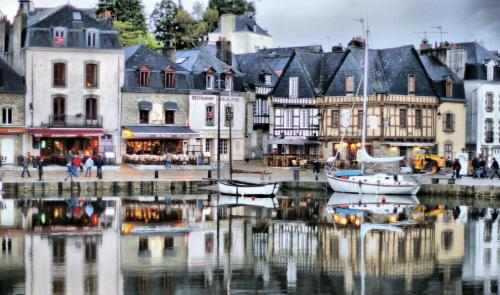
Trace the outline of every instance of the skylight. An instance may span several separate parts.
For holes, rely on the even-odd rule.
[[[189,58],[186,57],[181,57],[176,59],[176,64],[180,64],[184,62]]]
[[[73,20],[77,21],[81,21],[82,19],[81,13],[82,12],[77,11],[73,12]]]

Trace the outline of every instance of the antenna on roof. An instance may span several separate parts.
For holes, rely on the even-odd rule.
[[[427,39],[428,41],[428,36],[429,32],[425,31],[421,31],[423,32],[413,32],[416,34],[420,34],[418,35],[423,36],[423,39]]]
[[[436,33],[440,34],[440,41],[442,44],[443,40],[443,36],[444,34],[448,34],[448,32],[443,31],[443,26],[439,25],[437,26],[431,26],[430,28],[436,29],[439,31],[437,32],[429,32],[432,33]]]

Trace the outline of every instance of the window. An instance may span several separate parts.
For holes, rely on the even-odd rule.
[[[211,151],[211,141],[208,139],[206,139],[205,146],[205,152],[206,152],[210,153]]]
[[[345,80],[345,90],[346,94],[353,94],[354,92],[354,75],[346,75]]]
[[[90,30],[86,32],[86,43],[87,47],[96,47],[97,41],[97,31],[93,30]]]
[[[52,259],[54,264],[61,264],[65,262],[65,260],[66,240],[63,238],[56,238],[52,240]]]
[[[261,109],[260,111],[261,113],[259,114],[263,115],[267,115],[268,113],[268,111],[267,100],[265,99],[261,100],[260,99],[261,105],[260,104]]]
[[[97,99],[93,97],[90,97],[86,99],[86,120],[96,120],[97,118]]]
[[[234,117],[233,110],[232,106],[226,106],[225,109],[225,121],[224,125],[225,127],[229,127],[231,123],[231,126],[233,126],[233,119]]]
[[[220,148],[220,153],[223,154],[228,154],[228,140],[226,139],[221,139],[220,141],[219,150]]]
[[[399,114],[399,127],[402,128],[406,128],[407,126],[407,110],[405,109],[400,109]]]
[[[489,248],[485,248],[484,251],[484,266],[489,267],[491,263],[491,250],[493,249]]]
[[[454,159],[453,158],[453,146],[451,142],[446,142],[444,146],[444,158],[448,160]]]
[[[169,68],[164,71],[165,79],[164,84],[166,89],[167,88],[175,88],[176,77],[176,73],[174,69]]]
[[[340,111],[338,110],[332,110],[331,113],[331,127],[336,128],[338,128],[340,125]]]
[[[140,110],[139,113],[139,123],[142,124],[149,124],[149,110]]]
[[[54,63],[53,68],[53,86],[56,87],[65,87],[66,85],[66,64],[64,63]]]
[[[175,111],[173,110],[165,110],[165,124],[175,124]]]
[[[64,124],[65,120],[65,98],[63,97],[55,97],[53,101],[53,118],[52,123],[55,124],[59,125]]]
[[[420,109],[416,109],[415,112],[415,128],[420,129],[422,128],[422,110]]]
[[[451,113],[446,113],[444,114],[443,127],[443,131],[446,132],[454,132],[455,126],[455,114]]]
[[[305,110],[301,110],[301,128],[309,128],[309,110],[307,109]]]
[[[227,74],[225,80],[225,90],[228,91],[232,91],[233,89],[233,76],[229,74]]]
[[[265,74],[264,78],[266,87],[267,86],[271,86],[272,84],[272,80],[271,75],[267,74]]]
[[[415,75],[412,74],[408,76],[408,94],[410,95],[414,95],[415,93],[416,84],[416,80]]]
[[[292,114],[292,110],[284,110],[284,128],[292,128],[292,118],[293,118]]]
[[[206,107],[206,111],[205,118],[206,126],[214,126],[214,105],[207,105]]]
[[[488,143],[492,143],[493,141],[493,119],[486,119],[485,122],[485,142]]]
[[[358,114],[357,119],[358,129],[362,129],[363,127],[363,112],[362,110],[358,110]]]
[[[143,66],[139,71],[139,79],[140,87],[149,87],[150,83],[150,69],[147,67]]]
[[[453,245],[453,231],[449,230],[448,230],[441,232],[441,247],[446,251],[451,249]]]
[[[492,112],[493,110],[493,93],[491,92],[487,92],[486,95],[485,106],[486,112]]]
[[[298,98],[298,77],[290,77],[289,80],[289,98]]]
[[[88,63],[85,66],[86,70],[85,71],[86,78],[85,79],[85,86],[88,88],[97,88],[98,86],[98,64]]]
[[[214,88],[214,75],[210,73],[207,73],[206,78],[206,89],[211,90],[215,89]]]
[[[77,11],[74,11],[73,14],[73,20],[76,21],[81,21],[82,19],[81,12]]]
[[[452,81],[451,77],[448,77],[447,81],[446,82],[446,97],[452,97],[453,95],[453,79]]]
[[[63,28],[55,28],[54,31],[54,36],[53,43],[54,41],[54,46],[64,46],[65,44],[65,34],[66,30]]]
[[[11,125],[13,124],[12,115],[12,108],[8,107],[4,108],[2,108],[2,124],[5,125]]]

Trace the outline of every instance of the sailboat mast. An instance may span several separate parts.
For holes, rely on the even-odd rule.
[[[367,116],[367,103],[368,97],[367,99],[368,91],[368,52],[368,30],[366,22],[366,18],[361,20],[364,34],[364,50],[365,48],[364,57],[364,73],[363,78],[364,76],[363,85],[363,105],[362,128],[362,137],[361,148],[363,152],[366,151],[366,138]],[[365,169],[363,161],[361,159],[361,169],[363,173]]]

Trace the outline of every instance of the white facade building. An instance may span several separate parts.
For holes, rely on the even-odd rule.
[[[469,142],[475,145],[475,153],[488,156],[490,160],[492,156],[500,160],[500,83],[489,81],[469,81],[466,84],[466,89],[471,87],[471,103],[470,108],[471,116],[468,117],[471,119],[470,125]]]

